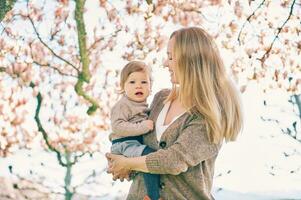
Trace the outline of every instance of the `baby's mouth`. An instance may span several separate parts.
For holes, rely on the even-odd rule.
[[[143,92],[136,92],[135,95],[138,96],[142,96],[143,94]]]

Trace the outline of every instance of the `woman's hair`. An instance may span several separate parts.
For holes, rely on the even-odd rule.
[[[171,93],[167,100],[171,100],[178,96],[180,101],[185,108],[190,110],[190,112],[200,114],[205,118],[208,137],[212,143],[218,143],[224,140],[231,141],[235,140],[238,134],[242,130],[243,120],[240,99],[238,95],[238,92],[226,74],[225,68],[220,56],[218,49],[211,36],[200,28],[194,27],[189,28],[184,28],[176,31],[171,35],[170,39],[174,39],[173,58],[175,61],[174,72],[179,84],[179,88],[174,85]]]
[[[148,74],[150,79],[150,84],[152,84],[151,70],[144,62],[138,61],[131,61],[125,65],[121,72],[120,79],[120,93],[124,93],[124,89],[125,83],[129,76],[134,72],[144,72]]]

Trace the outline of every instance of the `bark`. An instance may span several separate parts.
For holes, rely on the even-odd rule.
[[[92,115],[99,107],[97,100],[87,95],[83,89],[83,86],[84,82],[89,82],[91,77],[91,75],[89,69],[90,60],[88,55],[88,51],[86,43],[86,33],[84,20],[83,16],[84,10],[85,0],[76,0],[75,17],[75,19],[77,27],[78,39],[80,58],[82,66],[82,70],[79,74],[78,80],[75,86],[75,90],[78,95],[81,96],[92,104],[89,108],[87,112],[87,114]]]
[[[8,12],[12,10],[14,5],[17,0],[0,0],[0,22],[2,22],[2,21],[5,17]]]

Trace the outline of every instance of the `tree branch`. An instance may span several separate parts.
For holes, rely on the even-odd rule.
[[[31,176],[31,178],[30,180],[24,177],[19,174],[15,173],[11,173],[14,175],[18,178],[18,182],[13,182],[14,184],[14,189],[20,191],[21,195],[25,196],[23,193],[24,190],[29,190],[36,191],[45,195],[54,194],[60,195],[64,195],[63,193],[52,191],[52,187],[51,189],[50,187],[45,185],[42,181],[37,180],[33,180]],[[45,189],[49,191],[49,192],[42,191],[41,188],[38,187],[41,186]],[[30,186],[27,185],[29,184]],[[14,197],[13,199],[15,199]]]
[[[91,51],[94,47],[95,49],[95,47],[97,44],[98,43],[103,40],[104,40],[104,37],[101,37],[99,38],[93,42],[93,45],[92,43],[88,49],[88,53],[89,55]]]
[[[87,115],[91,115],[100,107],[97,100],[89,96],[84,92],[83,87],[84,82],[89,82],[91,77],[89,69],[90,60],[89,60],[87,48],[86,43],[86,33],[84,20],[83,16],[84,10],[85,0],[76,0],[75,19],[77,26],[78,39],[80,55],[80,59],[82,64],[82,70],[79,74],[78,80],[75,86],[75,90],[78,95],[83,97],[85,99],[92,104],[87,111]]]
[[[59,69],[50,65],[49,63],[45,64],[40,63],[36,61],[33,61],[33,63],[38,65],[42,67],[47,67],[52,69],[58,72],[60,75],[65,76],[71,77],[78,78],[77,76],[71,74],[67,74],[63,72]]]
[[[241,41],[240,36],[241,38],[242,31],[244,28],[247,22],[251,23],[250,22],[251,18],[254,16],[257,11],[258,10],[259,10],[261,6],[265,3],[266,0],[263,0],[253,12],[252,14],[248,16],[248,17],[242,26],[239,33],[238,38],[239,45],[241,45]]]
[[[55,57],[69,65],[73,68],[79,73],[79,70],[76,68],[77,67],[62,57],[57,54],[44,42],[40,36],[40,35],[37,30],[33,21],[29,15],[27,15],[27,17],[32,25],[35,33],[36,33],[37,36],[40,42],[52,53]]]
[[[82,64],[82,76],[84,81],[88,83],[90,81],[91,75],[89,69],[90,60],[89,60],[86,42],[86,33],[84,20],[83,16],[84,10],[85,0],[76,0],[75,16],[75,20],[77,25],[78,41],[79,46],[80,60]]]
[[[276,40],[279,36],[279,35],[283,28],[289,20],[292,15],[294,6],[296,1],[297,0],[293,0],[290,10],[289,14],[287,18],[280,28],[278,28],[278,31],[271,44],[270,45],[269,49],[265,52],[265,53],[259,60],[262,62],[264,62],[269,55],[270,52]]]
[[[114,32],[114,33],[104,36],[101,37],[94,41],[93,44],[92,43],[88,49],[88,53],[90,56],[91,51],[95,48],[98,43],[108,37],[111,38],[117,37],[118,32],[119,32],[123,29],[116,29]],[[108,45],[106,45],[102,47],[101,50],[101,51],[105,49],[105,47],[106,49]]]
[[[182,8],[182,10],[180,5],[179,8],[184,12],[196,12],[196,13],[201,15],[206,21],[213,23],[214,21],[213,20],[209,20],[203,13],[202,11],[198,10],[195,8],[188,9],[186,8]]]
[[[71,77],[78,78],[77,76],[71,74],[67,74],[61,71],[57,68],[50,65],[49,63],[45,64],[39,63],[39,62],[34,60],[33,58],[33,54],[31,50],[30,52],[31,56],[33,60],[33,63],[42,67],[48,67],[55,70],[56,71],[63,76],[67,76]],[[32,49],[32,43],[29,43],[30,48]]]
[[[86,94],[83,90],[83,85],[84,81],[81,75],[80,76],[78,80],[78,81],[75,86],[75,90],[78,95],[83,97],[85,99],[92,104],[87,111],[87,114],[90,115],[94,114],[98,107],[99,108],[100,108],[100,104],[99,106],[98,101]]]
[[[0,3],[0,21],[1,23],[7,13],[11,10],[13,9],[13,7],[17,0],[1,0]]]
[[[40,92],[39,92],[37,96],[37,106],[34,119],[35,119],[36,123],[38,127],[38,132],[39,130],[42,134],[44,140],[46,144],[49,149],[50,150],[56,153],[57,157],[58,160],[60,165],[64,167],[68,167],[67,166],[62,160],[61,152],[54,147],[50,144],[47,132],[46,132],[42,126],[41,122],[39,118],[39,116],[42,100],[42,96]],[[30,87],[34,88],[35,87],[34,83],[31,82],[30,85]]]
[[[98,172],[97,173],[94,169],[91,174],[86,177],[81,183],[75,186],[74,187],[74,191],[76,192],[78,188],[84,186],[85,184],[94,183],[89,181],[89,180],[94,178],[95,177],[96,177],[102,174],[102,173],[106,171],[106,168],[104,168],[100,171]]]
[[[49,63],[45,64],[39,63],[39,62],[34,60],[33,57],[32,51],[30,51],[31,57],[33,61],[33,63],[42,67],[48,67],[54,70],[55,71],[57,71],[60,75],[65,76],[67,76],[76,78],[78,77],[71,74],[67,74],[63,72],[59,69],[50,65]],[[33,43],[29,43],[30,48],[32,49],[32,48],[31,44]]]
[[[295,104],[297,105],[298,111],[298,115],[301,123],[301,94],[297,95],[298,94],[293,94],[295,95],[291,95],[293,96],[291,97],[295,99]]]
[[[293,132],[291,128],[288,127],[282,128],[280,124],[280,121],[276,119],[265,118],[261,116],[261,118],[263,121],[274,122],[279,126],[282,133],[287,135],[292,138],[301,143],[301,140],[297,138],[297,136],[298,132],[294,128],[294,122],[292,125],[293,129],[294,129],[295,135],[291,132]]]
[[[79,158],[84,157],[82,156],[86,155],[85,151],[84,153],[79,154],[81,155],[76,155],[75,154],[74,159],[71,163],[70,161],[70,164],[73,165],[77,163]]]

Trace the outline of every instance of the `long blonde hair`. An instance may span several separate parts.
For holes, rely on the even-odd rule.
[[[179,84],[178,90],[174,84],[171,94],[169,95],[168,100],[172,100],[178,97],[181,103],[185,108],[202,115],[205,119],[208,137],[212,143],[219,143],[224,139],[227,141],[231,141],[235,140],[238,134],[242,130],[243,120],[240,99],[238,95],[238,92],[232,83],[227,77],[224,65],[219,54],[218,49],[211,36],[204,31],[203,29],[195,27],[185,28],[176,31],[171,35],[170,39],[174,39],[174,48],[172,49],[175,61],[175,74]]]

